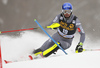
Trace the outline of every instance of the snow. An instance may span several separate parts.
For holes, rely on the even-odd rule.
[[[44,41],[48,39],[47,37],[41,34],[35,32],[31,32],[30,31],[26,32],[22,32],[20,37],[6,36],[2,35],[4,36],[0,36],[2,50],[3,54],[3,58],[9,60],[15,60],[20,58],[17,56],[22,56],[26,54],[28,54],[32,52],[34,48],[37,48],[41,46],[41,43],[42,45]]]
[[[77,40],[75,41],[74,41],[72,47],[65,51],[69,54],[67,55],[66,55],[60,50],[58,51],[56,55],[52,55],[47,58],[32,60],[23,61],[15,62],[7,64],[6,65],[3,61],[3,68],[100,68],[100,51],[87,51],[80,53],[77,54],[72,51],[70,51],[76,47],[74,46],[73,45],[76,45],[76,41],[79,41]],[[7,60],[11,60],[11,61],[15,60],[19,60],[22,56],[26,56],[32,52],[34,48],[37,48],[41,46],[48,38],[46,35],[38,33],[39,32],[26,31],[24,32],[23,33],[22,31],[21,36],[17,37],[14,37],[2,35],[0,37],[1,42],[2,54],[2,59],[5,60],[5,59]]]
[[[34,60],[30,61],[19,62],[8,64],[3,67],[8,68],[100,68],[100,52],[89,52],[85,53],[77,54],[65,55],[56,57],[52,57],[41,59]]]

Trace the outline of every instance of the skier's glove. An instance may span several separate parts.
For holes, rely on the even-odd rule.
[[[83,52],[83,43],[81,42],[80,41],[76,47],[75,52],[78,53]]]
[[[59,23],[54,23],[49,26],[46,27],[49,28],[53,29],[53,30],[58,28],[60,25]]]

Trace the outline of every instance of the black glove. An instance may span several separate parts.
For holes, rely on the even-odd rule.
[[[83,52],[83,43],[81,41],[76,47],[75,52],[78,53]]]

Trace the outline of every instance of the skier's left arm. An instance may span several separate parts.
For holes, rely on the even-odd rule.
[[[79,20],[77,18],[76,21],[76,26],[78,31],[80,35],[80,40],[77,46],[76,47],[75,52],[76,50],[76,53],[82,52],[83,50],[83,44],[85,40],[85,33]]]

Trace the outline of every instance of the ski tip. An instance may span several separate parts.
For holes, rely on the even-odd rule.
[[[36,19],[33,20],[36,21]]]
[[[11,63],[13,62],[11,61],[4,60],[4,61],[6,64]]]

